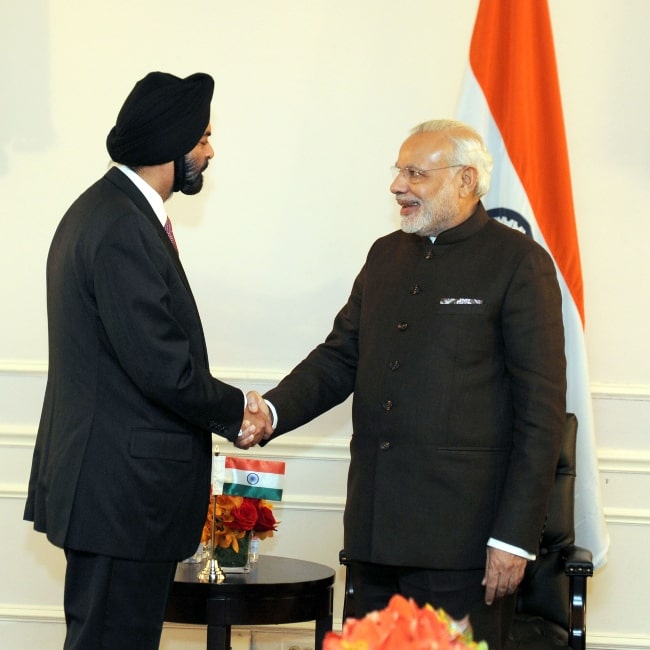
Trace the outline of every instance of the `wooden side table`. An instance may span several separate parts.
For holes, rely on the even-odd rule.
[[[232,625],[260,625],[315,621],[315,649],[320,649],[326,632],[332,629],[333,615],[333,586],[336,572],[331,568],[320,564],[294,559],[261,555],[258,562],[252,565],[250,573],[229,573],[222,584],[198,582],[198,574],[202,567],[202,563],[192,564],[182,563],[178,565],[165,616],[165,621],[182,623],[207,625],[207,650],[230,650]]]

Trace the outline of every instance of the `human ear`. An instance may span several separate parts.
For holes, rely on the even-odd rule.
[[[465,197],[473,195],[477,184],[478,176],[476,169],[472,167],[464,167],[461,172],[460,178],[461,180],[459,190],[460,196]]]

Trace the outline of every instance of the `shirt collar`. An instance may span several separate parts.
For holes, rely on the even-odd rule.
[[[162,198],[150,185],[128,166],[121,164],[115,166],[126,175],[136,186],[141,192],[150,205],[163,226],[164,227],[167,217]]]

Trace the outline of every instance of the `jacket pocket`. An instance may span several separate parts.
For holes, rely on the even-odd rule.
[[[129,444],[130,455],[135,458],[171,460],[182,462],[188,462],[192,460],[192,439],[190,435],[145,429],[133,429]]]

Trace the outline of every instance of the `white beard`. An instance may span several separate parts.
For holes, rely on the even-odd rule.
[[[453,199],[455,190],[450,180],[440,190],[434,198],[429,201],[421,203],[415,215],[401,217],[401,228],[403,232],[423,236],[436,236],[453,226],[458,215],[458,208]]]

